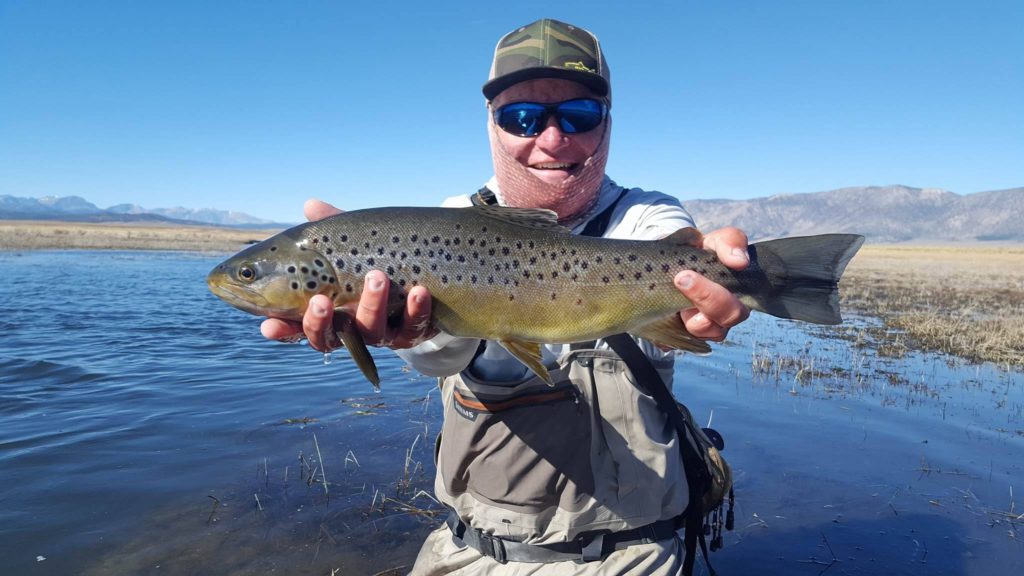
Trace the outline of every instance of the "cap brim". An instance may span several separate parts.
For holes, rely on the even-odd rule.
[[[528,80],[544,78],[558,78],[577,82],[586,86],[594,92],[598,97],[604,97],[608,95],[609,87],[607,80],[601,76],[593,73],[569,69],[549,67],[533,67],[516,71],[491,80],[484,84],[482,90],[486,100],[492,100],[505,89],[515,84]]]

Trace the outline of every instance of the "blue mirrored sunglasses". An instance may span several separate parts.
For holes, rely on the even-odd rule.
[[[566,134],[576,134],[590,131],[600,126],[607,114],[607,106],[600,100],[585,98],[549,104],[529,102],[520,102],[508,104],[493,111],[494,122],[504,131],[517,136],[526,137],[535,137],[547,127],[549,117],[553,114],[561,131]]]

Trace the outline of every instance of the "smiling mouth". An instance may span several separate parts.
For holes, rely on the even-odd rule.
[[[531,164],[530,168],[541,170],[550,170],[571,171],[575,170],[578,165],[577,163],[551,162],[547,162],[543,163]]]

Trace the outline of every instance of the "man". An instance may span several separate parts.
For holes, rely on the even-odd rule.
[[[418,371],[443,378],[444,424],[438,447],[436,493],[452,512],[447,525],[429,535],[412,574],[678,574],[684,554],[672,522],[687,507],[688,493],[675,431],[653,400],[634,384],[626,366],[602,342],[542,347],[543,359],[556,383],[552,389],[498,344],[437,333],[429,324],[432,297],[422,285],[409,290],[402,324],[389,327],[386,316],[389,282],[384,272],[370,271],[354,316],[367,344],[390,347]],[[604,174],[611,132],[609,71],[597,39],[591,32],[547,18],[515,30],[499,40],[489,79],[483,88],[488,110],[488,130],[495,174],[475,200],[513,207],[549,209],[574,233],[654,241],[695,224],[676,199],[660,193],[620,187]],[[687,331],[699,338],[721,342],[731,326],[743,321],[750,312],[727,290],[692,271],[677,274],[674,284],[695,306],[679,312]],[[331,350],[332,303],[324,295],[313,298],[301,325],[272,319],[263,322],[263,335],[276,340],[303,331],[316,350]],[[702,236],[694,234],[695,241],[737,270],[747,266],[746,237],[737,229],[724,229]],[[674,355],[641,340],[641,347],[670,386]],[[338,210],[312,199],[305,206],[307,218],[320,219]],[[447,199],[445,206],[470,206],[471,195]]]

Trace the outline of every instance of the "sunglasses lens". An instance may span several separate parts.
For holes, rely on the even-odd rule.
[[[495,123],[503,130],[513,135],[530,137],[535,136],[546,126],[546,108],[541,105],[529,103],[513,103],[498,109],[495,114]]]
[[[600,125],[604,117],[604,107],[600,102],[592,99],[581,99],[561,103],[557,109],[557,116],[561,130],[568,134],[583,133],[594,129]]]
[[[553,106],[527,102],[509,104],[498,109],[494,115],[495,123],[504,131],[517,136],[526,137],[536,136],[545,129],[549,112],[554,114],[561,131],[567,134],[583,133],[595,129],[603,122],[606,110],[602,102],[592,99],[580,99],[563,102]]]

